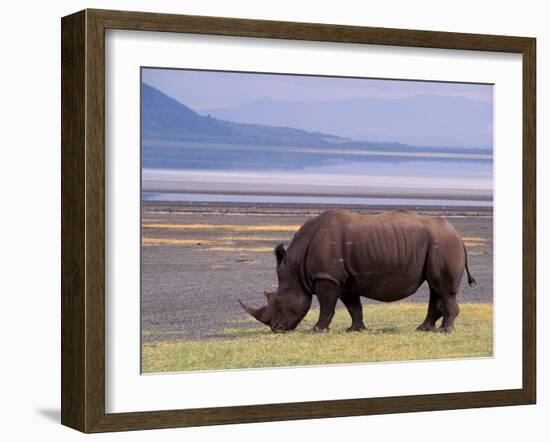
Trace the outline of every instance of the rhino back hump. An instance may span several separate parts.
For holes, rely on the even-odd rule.
[[[319,277],[337,280],[343,285],[349,284],[365,288],[370,288],[377,284],[388,284],[397,278],[404,279],[402,286],[415,285],[422,278],[426,257],[432,238],[429,223],[421,216],[406,212],[400,211],[377,215],[358,215],[343,211],[335,211],[324,217],[311,241],[307,258],[307,269],[313,280]]]

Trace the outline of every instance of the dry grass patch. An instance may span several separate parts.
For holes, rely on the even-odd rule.
[[[211,247],[203,249],[203,251],[220,252],[235,252],[248,253],[246,252],[255,253],[262,253],[273,252],[273,247],[225,247],[217,246],[215,247]]]
[[[245,241],[256,242],[254,241],[261,242],[282,242],[287,241],[291,238],[287,237],[279,237],[257,236],[225,236],[218,239],[228,241]]]
[[[145,246],[173,245],[175,246],[198,245],[213,245],[228,244],[228,241],[221,241],[218,239],[211,240],[189,239],[163,238],[157,238],[143,237],[142,240],[142,245]]]
[[[143,224],[142,227],[146,229],[162,229],[185,230],[210,230],[233,231],[240,231],[247,232],[254,231],[263,232],[274,231],[295,232],[302,226],[298,225],[242,225],[220,224],[177,224]]]

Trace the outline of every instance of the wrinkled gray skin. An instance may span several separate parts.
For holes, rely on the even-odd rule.
[[[294,330],[310,309],[313,294],[317,295],[320,306],[320,316],[313,330],[320,331],[327,330],[333,317],[338,298],[345,304],[353,322],[347,331],[360,331],[365,329],[360,296],[386,302],[397,301],[414,294],[424,281],[428,282],[430,293],[427,316],[417,330],[428,331],[453,332],[454,321],[458,314],[457,293],[465,268],[470,286],[476,283],[468,271],[466,250],[462,239],[453,227],[443,218],[417,215],[404,210],[374,215],[361,215],[338,209],[326,211],[305,223],[294,236],[287,251],[281,243],[275,249],[277,264],[278,289],[273,293],[265,293],[268,304],[256,310],[240,302],[246,311],[276,332]],[[441,327],[436,329],[436,323],[443,316]]]

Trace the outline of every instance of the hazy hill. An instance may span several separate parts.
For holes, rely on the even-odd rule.
[[[214,118],[200,115],[188,107],[147,84],[142,83],[142,133],[144,139],[184,141],[193,141],[207,143],[245,144],[283,146],[313,146],[317,147],[328,146],[346,141],[345,139],[322,133],[314,133],[294,128],[276,127],[264,125],[235,123]]]
[[[455,97],[432,95],[419,95],[408,98],[391,99],[371,98],[360,98],[320,103],[282,102],[264,99],[243,105],[218,109],[199,110],[200,113],[209,114],[217,118],[236,122],[299,128],[311,131],[327,131],[336,135],[357,140],[373,140],[385,142],[397,142],[421,146],[491,147],[492,143],[492,104],[462,97]]]

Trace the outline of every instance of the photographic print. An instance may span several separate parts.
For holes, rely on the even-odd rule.
[[[141,76],[141,372],[152,373],[491,357],[493,353],[493,84],[485,84],[178,69],[142,67]]]

